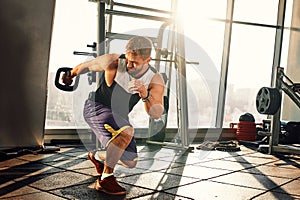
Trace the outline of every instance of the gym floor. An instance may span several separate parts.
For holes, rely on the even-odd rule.
[[[59,146],[61,151],[35,154],[27,152],[15,155],[1,156],[0,165],[0,199],[26,199],[30,200],[43,199],[59,200],[70,199],[136,199],[140,200],[155,199],[195,199],[204,200],[219,199],[223,200],[268,199],[300,199],[300,156],[294,155],[274,155],[264,154],[246,146],[240,145],[241,151],[233,152],[193,150],[188,151],[155,145],[140,144],[138,148],[139,160],[137,167],[133,169],[127,169],[120,166],[116,168],[115,175],[120,184],[127,189],[127,196],[111,196],[95,190],[94,188],[97,175],[92,163],[87,159],[87,147],[78,145],[70,146]]]

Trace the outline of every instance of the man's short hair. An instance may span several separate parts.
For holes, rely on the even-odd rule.
[[[145,37],[139,36],[134,36],[136,37],[131,38],[128,42],[126,46],[126,52],[131,53],[135,56],[137,56],[139,55],[142,59],[146,60],[145,59],[151,56],[152,44],[151,40]]]

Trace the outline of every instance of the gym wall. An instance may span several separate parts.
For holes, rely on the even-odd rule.
[[[0,133],[1,137],[0,142],[0,148],[42,146],[44,141],[44,125],[46,109],[47,82],[49,57],[52,27],[55,3],[55,0],[0,0],[0,38],[1,44],[0,57],[1,67],[0,90],[1,94],[0,107]]]

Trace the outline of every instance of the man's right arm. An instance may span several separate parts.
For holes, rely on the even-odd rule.
[[[89,71],[96,72],[104,71],[109,70],[116,70],[118,66],[118,59],[120,55],[118,54],[107,54],[96,57],[95,59],[88,61],[85,62],[78,65],[71,70],[71,76],[66,76],[66,74],[64,74],[61,81],[67,85],[71,85],[75,76],[89,72]],[[113,78],[114,77],[110,78],[113,79]]]
[[[88,61],[85,62],[78,65],[71,70],[71,76],[73,77],[78,75],[79,74],[87,73],[89,71],[94,72],[98,72],[112,69],[116,69],[118,65],[118,59],[120,55],[118,54],[107,54],[96,57],[95,59]]]

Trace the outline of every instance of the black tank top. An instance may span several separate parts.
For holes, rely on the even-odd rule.
[[[140,99],[139,94],[132,94],[128,93],[120,86],[114,81],[112,85],[110,86],[107,85],[105,79],[105,72],[102,72],[102,75],[100,76],[99,85],[98,89],[96,90],[95,97],[95,101],[100,103],[110,108],[111,108],[113,113],[116,113],[125,118],[128,118],[128,114],[132,111],[133,107],[137,104]]]

